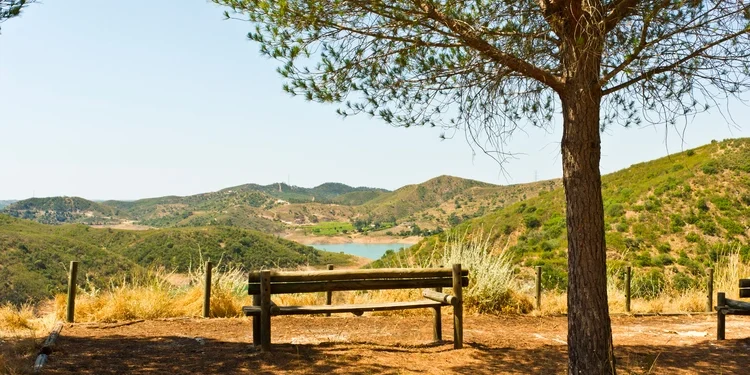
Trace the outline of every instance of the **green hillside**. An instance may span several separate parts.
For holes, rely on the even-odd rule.
[[[604,176],[602,180],[605,212],[608,259],[612,269],[627,264],[656,271],[655,277],[665,277],[663,272],[668,269],[677,285],[688,287],[698,283],[705,269],[730,250],[739,249],[746,260],[750,255],[750,145],[750,139],[737,139],[718,142],[649,162],[634,165],[624,170]],[[565,276],[567,240],[564,206],[564,192],[560,187],[468,221],[456,227],[451,233],[462,233],[480,228],[492,231],[498,244],[507,244],[519,265],[530,266],[543,265],[546,270],[545,286],[564,288],[567,281]],[[444,236],[436,236],[423,241],[408,251],[428,254],[435,245],[441,242]]]
[[[4,213],[16,217],[33,220],[47,224],[56,224],[70,222],[78,222],[92,224],[110,222],[118,213],[115,208],[78,197],[50,197],[48,198],[33,198],[20,201],[11,204],[4,208]]]
[[[294,267],[302,265],[345,264],[351,261],[351,256],[323,251],[255,231],[228,227],[183,228],[140,231],[128,231],[108,229],[97,229],[82,225],[47,225],[0,215],[0,276],[4,287],[0,289],[0,302],[9,301],[16,303],[41,300],[63,291],[65,285],[66,267],[71,260],[81,260],[82,279],[88,279],[96,285],[102,286],[142,267],[160,266],[179,272],[185,272],[196,265],[201,259],[219,261],[228,266],[254,270],[263,267]]]

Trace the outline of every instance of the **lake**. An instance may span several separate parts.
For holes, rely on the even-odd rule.
[[[410,247],[410,244],[372,244],[350,243],[345,244],[311,244],[312,247],[322,250],[333,252],[341,252],[367,258],[374,260],[380,259],[385,252],[390,249],[391,250],[397,251],[404,247]]]

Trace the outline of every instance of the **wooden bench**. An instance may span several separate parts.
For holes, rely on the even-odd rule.
[[[717,295],[717,305],[715,308],[717,312],[717,340],[725,340],[725,321],[727,315],[750,315],[750,303],[746,302],[728,299],[726,298],[725,293],[719,292]],[[750,279],[741,279],[739,282],[739,298],[750,298]]]
[[[454,349],[462,348],[463,328],[463,312],[462,287],[468,286],[468,270],[462,270],[460,264],[454,264],[452,269],[440,268],[414,269],[373,269],[310,271],[267,271],[251,272],[249,276],[248,294],[253,296],[253,306],[243,306],[244,315],[253,317],[253,345],[260,345],[262,351],[270,351],[271,343],[271,316],[282,315],[347,313],[361,315],[365,312],[428,308],[433,308],[434,314],[433,339],[438,342],[442,341],[441,306],[454,306]],[[279,294],[396,289],[415,289],[432,288],[423,292],[424,299],[419,301],[334,305],[287,306],[277,306],[271,299],[271,295]],[[453,296],[442,293],[442,287],[453,287]]]

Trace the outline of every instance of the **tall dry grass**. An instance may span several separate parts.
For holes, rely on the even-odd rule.
[[[47,333],[54,322],[51,317],[37,317],[31,305],[14,306],[10,304],[0,305],[0,374],[14,375],[31,373],[31,366],[42,339]]]
[[[685,290],[678,289],[672,282],[672,274],[665,274],[663,289],[652,298],[631,298],[631,313],[688,313],[705,312],[707,305],[707,292],[705,280],[695,287]],[[741,261],[739,250],[731,250],[727,256],[721,257],[714,267],[714,278],[713,301],[715,306],[717,292],[725,292],[729,298],[736,297],[739,292],[739,279],[750,276],[750,264]],[[623,283],[614,276],[617,270],[613,270],[608,276],[608,286],[607,290],[610,313],[625,313],[626,296]],[[543,315],[555,315],[567,312],[567,297],[564,292],[554,291],[544,291],[542,298],[542,307],[539,313]],[[649,288],[648,282],[641,287]],[[635,289],[631,289],[632,294],[637,294]]]
[[[76,297],[76,322],[106,322],[139,319],[152,319],[182,317],[196,317],[202,315],[205,271],[204,265],[189,271],[186,283],[176,283],[171,280],[178,279],[175,274],[166,272],[162,269],[150,270],[132,275],[105,289],[98,289],[87,283]],[[242,317],[241,307],[251,302],[246,293],[247,283],[246,274],[243,270],[235,268],[224,268],[217,266],[211,277],[211,317]],[[55,311],[58,319],[64,319],[66,312],[66,296],[61,294],[55,298]]]
[[[463,268],[470,270],[469,277],[469,285],[464,291],[464,302],[466,307],[479,313],[525,313],[531,310],[532,306],[528,298],[520,293],[516,292],[519,288],[518,282],[515,277],[513,265],[507,251],[507,247],[497,247],[491,239],[491,233],[485,234],[483,230],[478,230],[471,235],[467,233],[447,239],[438,258],[443,265],[461,264]]]

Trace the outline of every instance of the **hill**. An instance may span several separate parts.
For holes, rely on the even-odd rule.
[[[43,198],[18,202],[6,212],[12,216],[33,219],[40,222],[56,224],[69,222],[91,224],[115,224],[125,222],[136,222],[142,226],[160,228],[211,226],[232,226],[276,234],[299,231],[308,235],[348,235],[356,231],[382,236],[428,235],[520,200],[534,196],[539,192],[559,186],[559,181],[546,181],[530,184],[503,186],[449,176],[441,176],[419,184],[409,185],[392,192],[382,189],[350,186],[338,183],[326,183],[313,188],[302,188],[281,183],[272,185],[245,184],[212,192],[182,197],[170,196],[130,201],[107,201],[98,203],[76,198]]]
[[[260,232],[230,227],[184,228],[138,231],[128,231],[92,228],[84,225],[45,225],[0,214],[0,277],[3,281],[3,286],[0,290],[0,303],[7,301],[18,303],[43,299],[63,291],[66,284],[66,267],[72,259],[81,261],[82,279],[86,279],[95,286],[101,286],[146,267],[161,267],[179,272],[186,272],[202,259],[220,261],[226,266],[248,269],[276,266],[281,267],[296,267],[302,265],[345,264],[351,261],[350,256],[322,251]]]
[[[15,202],[4,208],[4,212],[12,216],[22,218],[34,220],[41,223],[50,224],[57,224],[69,222],[75,222],[91,224],[104,223],[113,221],[117,215],[117,210],[109,206],[98,203],[78,197],[50,197],[48,198],[32,198]]]
[[[0,200],[0,209],[2,209],[18,201],[14,200]]]
[[[627,263],[650,272],[661,287],[668,281],[680,288],[689,288],[701,282],[706,268],[730,251],[739,251],[746,261],[750,256],[750,139],[736,139],[718,142],[637,165],[602,177],[605,212],[607,249],[610,268],[617,269]],[[463,223],[452,230],[450,234],[455,235],[480,228],[492,230],[496,243],[507,246],[520,266],[545,266],[545,287],[565,288],[567,239],[563,188],[556,188]],[[407,251],[419,254],[428,254],[445,239],[444,235],[428,238]],[[386,257],[380,263],[390,262]]]

